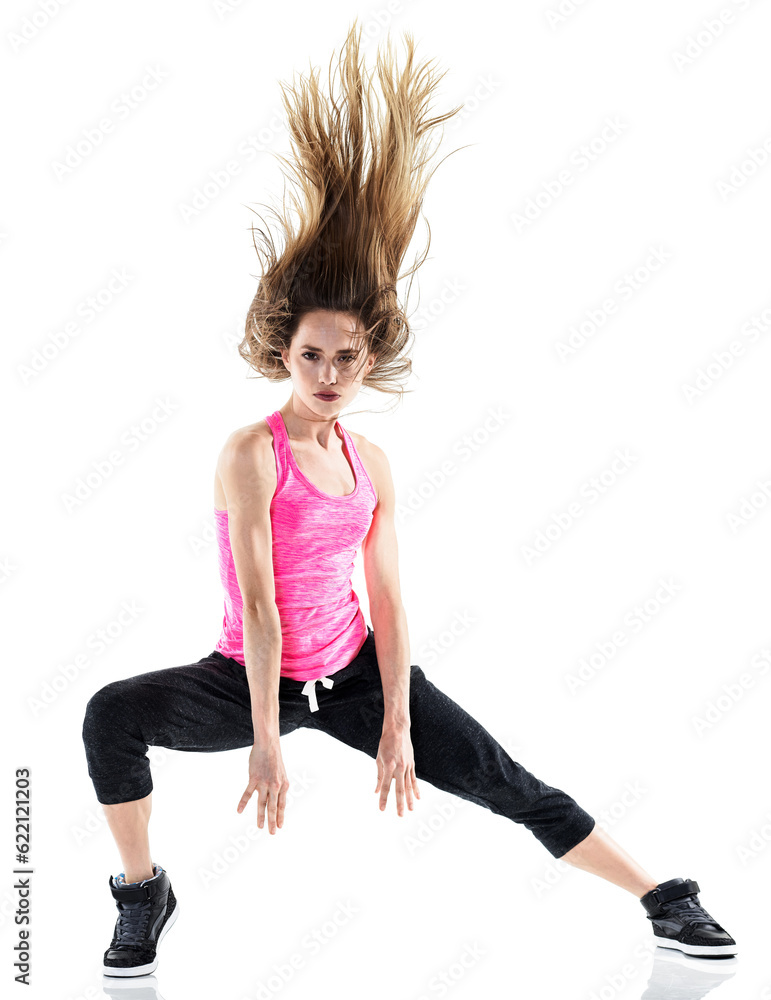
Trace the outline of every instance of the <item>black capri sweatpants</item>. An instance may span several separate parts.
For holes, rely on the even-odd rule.
[[[146,797],[153,787],[147,749],[154,745],[182,751],[213,752],[253,746],[250,688],[244,665],[215,651],[193,664],[152,671],[106,684],[88,700],[82,732],[89,772],[100,804],[114,804]],[[440,789],[476,803],[527,827],[553,856],[559,858],[591,833],[596,820],[564,791],[544,783],[512,759],[485,728],[431,682],[418,665],[411,665],[409,707],[416,776]],[[279,678],[279,725],[281,737],[301,727],[319,730],[376,759],[382,732],[384,704],[373,631],[370,627],[361,652],[345,667],[316,682]]]

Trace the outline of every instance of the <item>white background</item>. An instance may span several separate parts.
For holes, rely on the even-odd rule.
[[[32,1],[4,6],[2,214],[4,515],[2,550],[6,734],[1,909],[2,982],[13,982],[13,769],[32,769],[33,804],[32,997],[100,998],[101,962],[116,917],[107,882],[120,863],[86,770],[80,730],[87,698],[109,680],[195,661],[215,648],[223,613],[212,520],[214,464],[228,433],[281,407],[291,388],[251,377],[235,349],[257,281],[251,210],[281,197],[282,175],[273,153],[288,154],[278,83],[315,65],[325,72],[356,14],[365,26],[368,63],[388,29],[402,59],[402,32],[415,34],[419,54],[446,69],[436,108],[466,107],[444,132],[443,153],[465,145],[440,165],[423,204],[433,243],[413,288],[414,390],[392,414],[387,397],[364,391],[341,421],[386,449],[403,512],[398,525],[401,578],[414,662],[541,779],[570,791],[655,878],[696,877],[704,906],[738,939],[743,957],[724,964],[720,997],[767,998],[768,885],[771,831],[767,729],[771,676],[756,657],[771,646],[768,569],[771,534],[769,209],[768,5],[587,0],[582,5],[527,3],[506,11],[488,0],[454,10],[436,2],[241,4],[70,1],[47,18]],[[299,731],[281,745],[294,792],[282,831],[254,833],[257,800],[239,817],[248,750],[208,755],[154,750],[153,858],[168,869],[180,902],[180,920],[160,947],[159,997],[423,997],[449,994],[635,998],[673,966],[651,968],[649,922],[634,896],[585,872],[561,869],[526,829],[424,783],[413,814],[377,810],[375,761],[315,732]],[[618,307],[563,361],[556,347],[610,296]],[[115,127],[61,177],[55,165],[108,115]],[[617,449],[635,458],[592,503],[583,485],[610,468]],[[113,105],[154,67],[162,78],[125,118]],[[132,279],[87,323],[82,304],[108,286],[114,268]],[[583,511],[530,561],[524,551],[578,500]],[[124,601],[141,609],[100,654],[91,637],[116,621]],[[184,207],[234,161],[238,170],[187,219]],[[110,472],[69,509],[65,497],[100,464]],[[567,681],[601,644],[615,655],[597,658],[577,691]],[[305,966],[280,988],[272,975],[299,953]],[[650,991],[645,996],[694,997],[696,970],[676,968],[692,992]],[[151,432],[133,451],[123,434],[149,418]],[[331,935],[329,922],[346,900],[357,911]],[[544,191],[566,169],[573,181],[551,197]],[[647,603],[647,624],[637,630],[626,616]],[[315,929],[328,936],[316,954],[304,942]],[[540,207],[524,227],[515,220],[536,197]],[[426,243],[421,221],[405,268]],[[153,423],[156,401],[168,400],[173,412]],[[637,289],[624,297],[617,283],[636,273]],[[353,583],[369,619],[361,567]],[[466,434],[475,442],[468,458],[456,449]],[[653,248],[666,259],[654,270],[645,265]],[[242,152],[250,136],[262,147],[251,159]],[[619,123],[611,142],[600,138],[608,121]],[[744,351],[725,363],[732,341]]]

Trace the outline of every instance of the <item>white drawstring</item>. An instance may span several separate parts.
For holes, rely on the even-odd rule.
[[[308,680],[305,684],[301,693],[307,696],[309,700],[310,711],[314,712],[318,710],[318,705],[315,686],[316,681],[320,680],[325,688],[330,689],[333,685],[334,681],[330,677],[324,676],[319,678]]]

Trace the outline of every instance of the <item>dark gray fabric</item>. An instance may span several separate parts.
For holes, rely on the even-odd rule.
[[[153,789],[147,746],[159,746],[182,751],[213,752],[253,746],[250,693],[244,666],[215,650],[197,663],[152,671],[109,683],[94,693],[87,703],[82,732],[90,775],[100,804],[112,804],[146,797]],[[411,737],[417,778],[524,825],[557,858],[582,841],[592,830],[596,821],[566,793],[541,781],[510,757],[486,729],[430,681],[419,666],[411,665],[410,694]],[[311,712],[308,697],[301,692],[305,683],[281,676],[279,684],[279,724],[282,737],[302,726],[319,730],[374,758],[377,754],[383,723],[383,695],[372,628],[359,654],[347,666],[331,675],[335,684],[329,689],[316,682],[317,711]]]

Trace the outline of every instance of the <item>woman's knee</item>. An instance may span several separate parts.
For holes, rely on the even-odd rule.
[[[86,704],[82,729],[82,736],[89,773],[93,781],[98,800],[102,805],[117,804],[146,797],[152,790],[152,781],[147,755],[147,744],[136,721],[135,703],[132,693],[131,678],[108,683],[92,695]]]
[[[127,706],[125,680],[116,680],[105,685],[94,693],[89,699],[85,708],[83,726],[83,739],[87,740],[100,732],[107,732],[116,725],[116,721]]]

